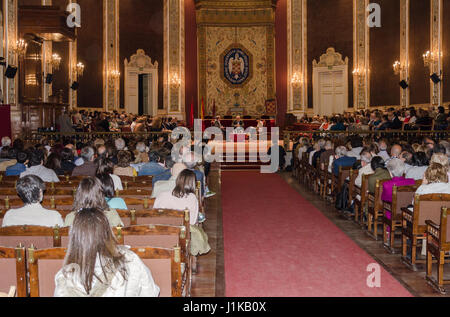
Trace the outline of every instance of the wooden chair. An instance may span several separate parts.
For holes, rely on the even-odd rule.
[[[133,189],[143,189],[152,190],[153,187],[152,182],[151,180],[149,181],[136,182],[122,181],[123,188],[124,190]]]
[[[416,263],[425,263],[425,260],[417,259],[417,243],[420,239],[422,243],[426,243],[426,220],[430,220],[437,224],[440,220],[441,208],[446,207],[450,207],[450,194],[430,194],[426,195],[415,195],[413,212],[407,208],[402,208],[402,262],[412,270],[417,271]],[[408,248],[411,250],[411,257],[406,256]],[[410,240],[410,246],[409,248],[406,241]]]
[[[439,225],[431,220],[426,220],[425,222],[427,226],[426,233],[427,240],[426,277],[427,282],[435,289],[442,294],[446,294],[445,285],[450,284],[450,280],[444,280],[444,269],[445,259],[448,258],[450,251],[450,223],[447,218],[449,208],[443,207],[441,212]],[[434,278],[432,272],[433,256],[437,261],[437,278]]]
[[[354,201],[354,195],[356,184],[355,186],[355,181],[358,175],[358,171],[359,170],[351,168],[349,172],[349,180],[348,185],[349,193],[348,202],[348,206],[351,206],[353,201]]]
[[[360,203],[360,207],[358,213],[360,214],[356,215],[357,212],[355,208],[355,220],[357,217],[357,221],[364,229],[367,224],[368,212],[368,203],[367,205],[369,192],[368,187],[368,180],[370,175],[363,175],[362,180],[360,194],[361,198]]]
[[[16,286],[11,286],[9,292],[7,293],[0,292],[0,298],[3,297],[16,297]]]
[[[328,174],[332,175],[331,176],[330,190],[332,202],[334,203],[336,201],[336,197],[339,192],[344,184],[346,179],[350,176],[350,171],[353,167],[345,167],[339,166],[339,174],[337,177],[333,172]]]
[[[0,271],[2,275],[0,279],[0,290],[5,290],[10,289],[11,285],[15,286],[15,291],[17,291],[17,297],[27,297],[27,284],[26,263],[25,248],[23,245],[19,245],[15,248],[0,247]]]
[[[169,248],[143,247],[138,248],[132,248],[131,250],[136,253],[150,270],[155,283],[160,287],[160,297],[183,297],[190,296],[190,287],[187,283],[188,279],[186,272],[183,272],[182,264],[179,247]]]
[[[392,202],[387,202],[383,201],[383,245],[390,253],[395,254],[394,244],[395,240],[395,234],[398,232],[401,236],[402,219],[402,215],[401,208],[405,207],[411,204],[413,200],[416,191],[423,181],[419,180],[421,181],[416,181],[416,185],[406,186],[393,186],[392,193]],[[387,231],[387,227],[390,227],[390,234],[388,235]],[[388,218],[388,212],[391,215]]]
[[[367,210],[368,214],[367,215],[367,228],[366,233],[371,237],[376,240],[378,240],[378,226],[380,223],[379,219],[383,217],[383,212],[381,196],[384,182],[388,181],[390,180],[383,180],[377,179],[376,181],[375,194],[369,193],[368,192],[367,201],[368,206]]]

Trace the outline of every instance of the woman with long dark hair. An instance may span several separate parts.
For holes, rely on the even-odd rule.
[[[191,246],[191,254],[195,256],[208,253],[211,249],[208,243],[208,238],[203,229],[198,226],[199,220],[199,203],[195,194],[196,184],[196,180],[195,173],[188,169],[184,169],[177,178],[175,189],[171,192],[164,192],[157,196],[154,205],[154,209],[162,209],[184,210],[188,209],[190,212]]]
[[[154,281],[149,269],[135,253],[123,246],[118,245],[109,225],[109,221],[101,210],[94,208],[86,208],[79,211],[76,216],[70,232],[70,238],[63,268],[56,274],[55,281],[56,286],[54,296],[59,297],[158,297],[160,289]]]
[[[72,208],[72,212],[66,216],[65,222],[65,226],[72,226],[74,219],[79,211],[86,208],[93,208],[98,209],[104,212],[106,216],[110,223],[110,227],[122,226],[123,228],[124,225],[119,216],[116,210],[110,208],[106,200],[100,180],[97,178],[89,177],[82,180],[79,185],[74,199],[74,203]]]

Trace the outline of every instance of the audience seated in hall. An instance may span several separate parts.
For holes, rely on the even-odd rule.
[[[176,181],[179,175],[183,170],[187,169],[186,165],[182,163],[175,163],[171,170],[171,175],[172,175],[169,180],[165,181],[159,181],[154,185],[151,198],[156,198],[160,195],[165,192],[172,192],[173,190],[176,186]]]
[[[130,164],[132,161],[132,157],[130,151],[126,151],[122,150],[117,155],[118,163],[114,169],[114,174],[118,176],[137,176],[137,172],[136,171]]]
[[[111,227],[124,226],[124,225],[117,211],[109,207],[103,191],[102,184],[98,178],[92,177],[88,177],[81,181],[77,189],[71,213],[66,216],[64,224],[66,226],[72,226],[73,223],[76,216],[79,211],[86,208],[90,209],[92,208],[101,210],[106,215]]]
[[[377,156],[372,159],[371,163],[371,167],[374,172],[373,174],[369,176],[368,181],[368,189],[371,194],[375,193],[375,188],[377,179],[378,180],[390,180],[391,178],[389,171],[386,169],[384,160],[381,157]]]
[[[359,187],[363,186],[362,185],[362,177],[365,175],[370,175],[374,173],[371,166],[372,155],[369,148],[367,148],[362,150],[360,157],[361,161],[361,167],[358,172],[358,175],[355,180],[355,185]]]
[[[5,215],[2,224],[3,227],[28,225],[33,226],[38,226],[53,227],[58,226],[63,227],[64,223],[60,214],[56,211],[48,210],[42,207],[41,203],[43,199],[43,194],[45,190],[45,184],[42,179],[34,175],[27,175],[17,181],[16,189],[18,195],[24,204],[24,207],[17,209],[10,209]]]
[[[81,157],[83,160],[83,164],[79,166],[75,167],[72,173],[72,176],[91,176],[91,177],[95,176],[97,168],[95,162],[94,164],[95,157],[95,153],[93,148],[89,146],[87,146],[82,149],[81,153]]]
[[[416,191],[415,195],[436,194],[450,194],[450,186],[448,174],[448,168],[438,163],[433,162],[426,171],[423,180],[422,184]]]
[[[22,151],[18,151],[17,154],[16,158],[17,162],[16,164],[11,166],[6,169],[5,176],[18,176],[23,172],[27,169],[26,168],[25,164],[27,163],[28,159],[28,155],[26,152]]]
[[[194,172],[188,169],[184,169],[179,175],[176,180],[176,185],[173,191],[167,191],[160,194],[156,199],[154,204],[154,208],[159,208],[179,210],[184,210],[188,209],[190,212],[191,250],[190,249],[191,255],[195,256],[208,253],[211,249],[208,243],[208,238],[203,229],[197,226],[199,222],[199,202],[195,194],[196,188],[196,178]],[[205,220],[203,215],[202,220],[203,222]]]
[[[351,167],[356,162],[356,158],[347,156],[347,150],[344,146],[341,146],[337,147],[335,152],[336,154],[335,159],[332,164],[332,170],[335,176],[339,176],[339,167]]]
[[[44,159],[44,154],[43,150],[39,149],[34,149],[30,154],[28,162],[28,167],[25,171],[20,174],[20,178],[29,175],[34,175],[38,176],[45,182],[52,182],[56,183],[60,181],[57,175],[54,171],[43,166],[45,158]]]
[[[117,245],[108,220],[104,213],[100,210],[95,208],[83,208],[76,215],[70,233],[69,244],[63,267],[55,276],[55,297],[158,297],[160,290],[153,280],[152,274],[148,268],[137,255],[126,247]]]
[[[416,184],[414,179],[408,179],[403,176],[405,173],[405,165],[403,161],[397,158],[390,160],[386,165],[387,169],[389,172],[392,179],[389,181],[383,183],[383,187],[381,199],[387,202],[392,202],[392,191],[394,186],[400,187],[401,186],[407,186]]]
[[[166,170],[159,154],[155,151],[151,151],[150,153],[149,151],[149,162],[140,167],[139,174],[139,176],[153,176],[158,175],[162,173]]]

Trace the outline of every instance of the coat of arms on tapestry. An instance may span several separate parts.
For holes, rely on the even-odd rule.
[[[238,44],[233,44],[227,48],[221,56],[222,79],[229,85],[237,88],[247,83],[251,79],[252,75],[252,56],[242,45]]]

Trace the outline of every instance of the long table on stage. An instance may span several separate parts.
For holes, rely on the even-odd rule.
[[[257,126],[258,122],[256,119],[242,119],[240,120],[244,122],[244,128],[255,127]],[[265,128],[266,126],[268,132],[270,133],[272,127],[276,127],[276,120],[274,119],[266,119],[262,120],[265,122]],[[233,127],[233,123],[236,119],[221,119],[220,121],[222,125],[226,128],[229,127]],[[212,119],[204,119],[208,121],[206,126],[208,127],[212,125]]]

